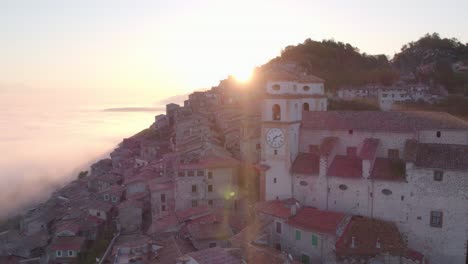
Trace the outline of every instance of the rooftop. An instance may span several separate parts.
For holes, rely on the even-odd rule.
[[[210,248],[194,252],[188,253],[187,255],[196,260],[197,263],[202,264],[241,264],[242,262],[240,258],[232,254],[226,249],[218,247],[213,247],[215,248]]]
[[[298,204],[298,203],[295,199],[291,198],[284,200],[274,200],[262,202],[256,204],[256,209],[258,212],[281,218],[285,219],[289,218],[292,214],[291,213],[291,207],[294,205]]]
[[[381,131],[396,132],[412,132],[422,130],[444,129],[453,130],[468,130],[468,123],[447,113],[439,112],[425,112],[421,111],[405,112],[401,112],[389,111],[385,112],[377,111],[309,111],[303,113],[302,127],[308,129],[339,130]]]
[[[342,222],[345,216],[343,213],[340,213],[328,211],[322,211],[315,208],[309,207],[306,207],[299,209],[296,215],[291,217],[287,222],[289,225],[309,231],[313,231],[321,233],[331,234],[335,234],[339,226]]]
[[[442,144],[419,143],[415,141],[407,141],[405,147],[405,160],[414,162],[415,166],[425,168],[437,168],[451,170],[468,170],[468,145]]]
[[[317,154],[311,153],[299,153],[292,165],[291,169],[293,173],[302,174],[315,175],[319,174],[319,166],[320,158]]]
[[[85,241],[85,237],[69,236],[66,236],[62,237],[55,237],[52,241],[50,245],[51,250],[80,250],[83,245]]]
[[[405,246],[398,229],[394,223],[373,219],[355,216],[346,228],[343,234],[336,243],[336,248],[337,254],[341,255],[364,256],[373,256],[385,252],[398,255],[403,254]],[[352,244],[352,240],[354,236],[355,244],[353,248]]]
[[[359,155],[362,159],[371,160],[374,158],[377,151],[378,146],[380,142],[380,140],[376,138],[366,138],[363,143],[363,145],[359,153]]]
[[[405,163],[403,160],[397,159],[379,158],[375,158],[374,165],[370,177],[377,180],[398,181],[405,181]]]
[[[360,158],[353,156],[349,156],[337,155],[334,159],[328,170],[328,176],[344,177],[349,178],[358,178],[362,177],[362,161]]]

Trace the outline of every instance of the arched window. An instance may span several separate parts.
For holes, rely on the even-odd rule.
[[[310,89],[310,87],[308,86],[303,86],[303,90],[305,91],[309,91]]]
[[[309,111],[310,107],[308,103],[304,103],[303,106],[303,111]]]
[[[273,90],[275,91],[279,91],[280,89],[280,85],[278,84],[274,84],[272,87]]]
[[[281,109],[279,105],[278,104],[274,104],[272,108],[272,116],[273,120],[281,120]]]

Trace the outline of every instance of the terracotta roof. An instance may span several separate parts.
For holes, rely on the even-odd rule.
[[[369,160],[373,160],[376,154],[380,141],[380,139],[374,138],[366,138],[363,143],[363,145],[359,153],[359,156],[363,159]]]
[[[57,224],[55,231],[56,234],[65,231],[70,231],[76,234],[77,233],[80,231],[80,226],[77,222],[73,221],[62,221]]]
[[[327,172],[328,176],[333,176],[351,178],[358,178],[362,177],[362,161],[360,158],[352,156],[347,156],[337,155],[334,159]]]
[[[407,248],[404,254],[405,257],[414,261],[418,261],[418,263],[423,263],[424,258],[425,258],[423,254],[417,251],[410,248]]]
[[[172,264],[177,263],[177,258],[185,254],[196,250],[191,243],[191,242],[184,239],[175,237],[172,235],[168,236],[158,236],[159,241],[158,239],[155,244],[162,246],[162,248],[158,250],[158,252],[156,256],[155,263],[162,264]]]
[[[214,240],[212,239],[219,240],[226,239],[230,238],[233,234],[232,230],[227,223],[222,223],[218,222],[216,223],[188,223],[187,228],[188,232],[191,238],[195,240]]]
[[[271,221],[264,221],[258,220],[243,229],[238,233],[229,239],[233,247],[245,248],[247,246],[253,241],[257,240],[261,235],[266,234],[266,230]]]
[[[311,153],[299,153],[292,165],[291,169],[293,173],[303,174],[314,175],[318,175],[319,173],[319,168],[320,158],[318,155]]]
[[[270,215],[281,218],[286,219],[291,216],[291,206],[298,204],[297,200],[296,200],[292,198],[288,198],[290,199],[282,200],[274,200],[263,202],[257,203],[256,206],[256,211],[262,213]]]
[[[342,213],[327,211],[322,211],[315,208],[309,207],[305,207],[298,210],[297,214],[289,219],[287,223],[292,226],[309,231],[313,231],[321,233],[335,234],[338,227],[343,220],[345,215]]]
[[[238,264],[242,263],[241,258],[232,254],[226,249],[218,247],[213,247],[215,248],[210,248],[186,254],[194,259],[195,259],[197,263],[202,264]]]
[[[405,169],[406,163],[402,160],[397,159],[379,158],[375,158],[374,165],[370,177],[377,180],[398,181],[405,181]]]
[[[153,234],[162,232],[166,232],[167,230],[176,228],[179,226],[179,222],[175,214],[172,213],[160,219],[154,218],[152,223],[147,232],[147,234]]]
[[[64,237],[55,237],[51,243],[50,248],[53,250],[80,250],[82,247],[84,243],[85,239],[84,237],[70,236],[66,236]]]
[[[383,131],[394,132],[410,132],[422,130],[443,129],[468,130],[468,123],[447,113],[437,112],[425,112],[421,111],[407,112],[396,112],[390,111],[386,112],[376,111],[309,111],[303,113],[302,123],[302,127],[308,129],[337,130]]]
[[[210,210],[208,206],[197,206],[199,207],[194,207],[182,210],[176,211],[175,213],[179,221],[182,222],[188,220],[192,218],[201,216],[206,215],[210,213]]]
[[[373,256],[381,253],[388,252],[394,255],[400,255],[404,253],[405,246],[398,229],[394,223],[388,222],[380,220],[354,216],[348,225],[342,235],[336,243],[336,251],[338,255],[365,256]],[[355,237],[355,248],[352,247],[352,237]],[[376,246],[379,241],[380,245],[380,248]]]
[[[320,154],[324,156],[326,156],[330,155],[333,150],[339,139],[336,137],[327,137],[323,139],[320,146]]]
[[[414,162],[416,167],[427,168],[435,168],[451,170],[468,170],[468,145],[443,144],[423,143],[416,143],[413,141],[407,141],[405,148],[405,153],[404,155],[406,160]]]

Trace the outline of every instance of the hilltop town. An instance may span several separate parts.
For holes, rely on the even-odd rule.
[[[19,228],[0,232],[0,263],[197,263],[201,264],[236,263],[466,263],[468,234],[468,122],[444,112],[400,111],[330,111],[328,92],[323,79],[292,63],[275,62],[262,69],[262,75],[247,86],[230,77],[209,90],[191,93],[183,105],[167,103],[165,113],[156,116],[150,127],[131,137],[124,139],[109,157],[98,161],[69,184],[53,193],[49,199],[21,216]],[[429,101],[437,99],[432,88],[414,85],[414,89],[405,92]],[[379,86],[375,95],[383,98],[401,91]],[[442,89],[436,92],[442,97],[448,94]]]

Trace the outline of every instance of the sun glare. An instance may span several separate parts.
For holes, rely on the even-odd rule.
[[[233,76],[236,80],[243,83],[247,82],[251,79],[253,72],[251,69],[248,69],[244,70],[239,70],[234,73]]]

